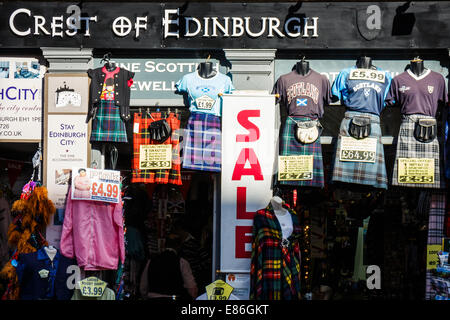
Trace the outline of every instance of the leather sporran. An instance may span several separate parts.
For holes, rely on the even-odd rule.
[[[436,136],[437,130],[437,123],[436,119],[429,119],[421,118],[423,119],[418,119],[418,120],[415,124],[414,132],[414,136],[419,142],[428,143],[434,140]]]
[[[165,141],[170,137],[171,133],[171,129],[169,125],[165,119],[155,121],[150,124],[148,128],[150,134],[150,138],[155,141],[159,143],[163,143]]]
[[[356,139],[363,139],[371,135],[371,122],[369,117],[361,116],[356,116],[351,119],[349,126],[349,135]]]
[[[315,142],[321,134],[323,128],[319,121],[315,120],[311,120],[309,121],[302,121],[296,122],[295,129],[294,127],[295,132],[295,136],[296,140],[304,144],[309,144]]]

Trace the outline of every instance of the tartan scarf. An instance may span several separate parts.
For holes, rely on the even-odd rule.
[[[288,237],[289,243],[286,247],[282,247],[282,234],[280,225],[270,202],[266,209],[261,209],[257,211],[254,218],[250,276],[251,276],[250,300],[297,300],[301,299],[300,286],[300,242],[302,234],[298,216],[287,204],[282,206],[289,211],[293,221],[293,233]]]

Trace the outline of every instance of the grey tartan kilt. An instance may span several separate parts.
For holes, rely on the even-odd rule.
[[[421,142],[415,139],[414,134],[415,123],[421,118],[434,119],[434,117],[414,114],[412,115],[402,115],[402,120],[397,141],[396,154],[392,178],[392,185],[408,187],[427,188],[445,188],[445,182],[442,169],[443,165],[440,155],[440,138],[436,137],[433,141],[426,143]],[[434,183],[398,183],[398,158],[430,158],[434,159],[435,166]]]

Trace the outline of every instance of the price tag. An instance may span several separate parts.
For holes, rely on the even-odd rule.
[[[227,283],[221,280],[217,280],[207,286],[206,287],[207,296],[208,300],[228,300],[230,295],[233,290],[233,287]]]
[[[383,83],[385,82],[385,72],[376,70],[366,69],[354,69],[350,71],[349,79],[352,80],[365,80],[378,82]]]
[[[106,282],[105,282],[101,280],[96,277],[90,277],[85,279],[78,282],[79,287],[82,295],[86,297],[101,297],[103,294],[105,290],[106,286]]]
[[[119,201],[121,191],[120,186],[121,178],[120,171],[73,167],[72,170],[72,200],[91,200],[114,203],[118,203]]]
[[[170,169],[172,166],[172,144],[162,144],[158,145],[140,145],[139,166],[140,169],[149,169],[153,170],[160,169]]]
[[[427,270],[429,270],[436,269],[439,264],[439,259],[438,252],[441,251],[441,245],[427,245],[427,261],[426,266],[427,264]]]
[[[415,183],[419,184],[434,183],[435,161],[431,158],[398,158],[398,183]]]
[[[344,161],[363,162],[375,163],[376,158],[377,140],[376,138],[366,138],[358,140],[352,137],[348,137],[342,136],[341,141],[340,161]]]
[[[208,96],[204,95],[196,99],[196,104],[198,109],[207,110],[211,110],[213,107],[215,103],[215,100]]]
[[[300,155],[296,156],[278,156],[278,181],[288,181],[309,180],[313,180],[313,155]]]

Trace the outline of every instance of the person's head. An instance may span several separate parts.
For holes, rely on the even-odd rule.
[[[78,171],[79,175],[82,177],[86,175],[86,170],[84,168],[80,168]]]

